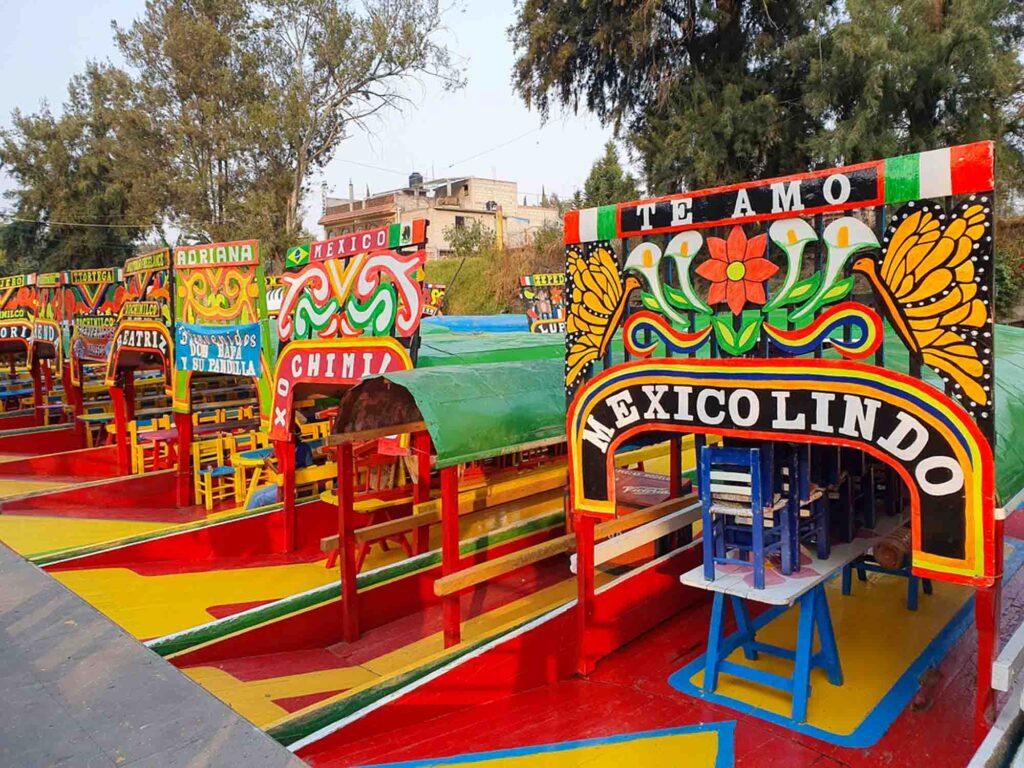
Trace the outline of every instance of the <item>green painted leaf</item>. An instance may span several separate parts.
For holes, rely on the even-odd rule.
[[[763,321],[763,317],[757,317],[751,322],[743,326],[738,333],[736,343],[739,354],[750,350],[757,342],[760,336],[760,331]]]
[[[661,307],[653,295],[645,292],[641,292],[641,302],[646,309],[661,313]]]
[[[821,273],[816,272],[807,278],[796,283],[785,298],[779,301],[775,302],[775,306],[780,306],[797,303],[806,299],[817,291],[821,280]]]
[[[664,285],[664,290],[667,300],[677,308],[685,310],[691,310],[695,308],[682,291],[673,287],[668,285]]]
[[[726,352],[730,354],[736,354],[735,350],[736,346],[736,335],[732,326],[731,317],[714,316],[712,319],[712,325],[720,347]]]
[[[835,283],[829,290],[825,292],[820,301],[821,305],[836,301],[844,297],[851,292],[854,284],[854,277],[851,276]]]

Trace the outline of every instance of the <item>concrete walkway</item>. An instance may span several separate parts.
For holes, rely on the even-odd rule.
[[[187,766],[191,768],[244,766],[248,768],[303,766],[300,760],[128,635],[99,612],[0,543],[0,766],[15,768],[45,766],[137,768]]]

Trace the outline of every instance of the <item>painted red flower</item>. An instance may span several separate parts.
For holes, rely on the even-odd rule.
[[[748,239],[741,226],[734,226],[726,240],[712,237],[706,238],[711,258],[696,267],[696,273],[711,282],[707,302],[712,305],[726,301],[733,315],[739,315],[746,303],[763,305],[766,301],[765,282],[780,269],[764,257],[767,238],[766,233]]]

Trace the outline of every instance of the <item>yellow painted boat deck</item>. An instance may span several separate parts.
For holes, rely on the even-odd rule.
[[[218,617],[216,607],[272,601],[336,581],[340,574],[336,568],[326,569],[325,557],[315,562],[287,563],[249,567],[218,567],[214,562],[204,570],[144,575],[127,568],[107,568],[72,570],[53,572],[53,576],[104,613],[136,638],[150,639],[204,624]],[[464,540],[539,514],[546,508],[536,502],[525,502],[504,507],[498,520],[487,510],[460,517],[460,535]],[[401,549],[392,545],[386,553],[375,547],[367,556],[364,571],[390,564],[406,557]],[[440,547],[440,528],[434,525],[431,530],[431,548]]]
[[[344,691],[309,706],[315,708],[353,695],[385,678],[420,666],[445,652],[443,632],[437,632],[356,664],[345,664],[340,658],[338,666],[323,670],[271,676],[256,680],[241,679],[215,666],[199,666],[184,669],[185,673],[259,727],[267,728],[279,721],[300,716],[304,710],[290,712],[278,702],[308,696]],[[462,642],[474,642],[543,613],[575,597],[577,584],[574,578],[568,578],[552,585],[462,622]],[[267,667],[272,668],[281,663],[273,656],[267,658]],[[601,574],[597,584],[602,584],[612,577]]]

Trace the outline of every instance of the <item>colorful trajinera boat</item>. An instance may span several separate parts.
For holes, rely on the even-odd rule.
[[[99,446],[20,460],[35,468],[82,465],[84,455],[105,456],[111,475],[3,501],[0,540],[41,518],[68,522],[105,517],[146,526],[111,535],[28,543],[21,551],[212,693],[312,765],[582,764],[695,765],[965,765],[987,736],[977,764],[1013,729],[993,716],[1021,663],[1000,608],[1019,596],[1024,473],[1019,437],[1024,331],[994,325],[993,145],[978,144],[574,212],[565,216],[566,276],[532,275],[522,281],[534,333],[459,334],[423,323],[426,222],[407,222],[291,248],[283,275],[268,282],[256,241],[191,246],[130,259],[115,323],[70,316],[68,402],[81,425],[82,380],[99,364],[112,405]],[[173,399],[173,412],[146,413],[136,394],[137,373]]]

